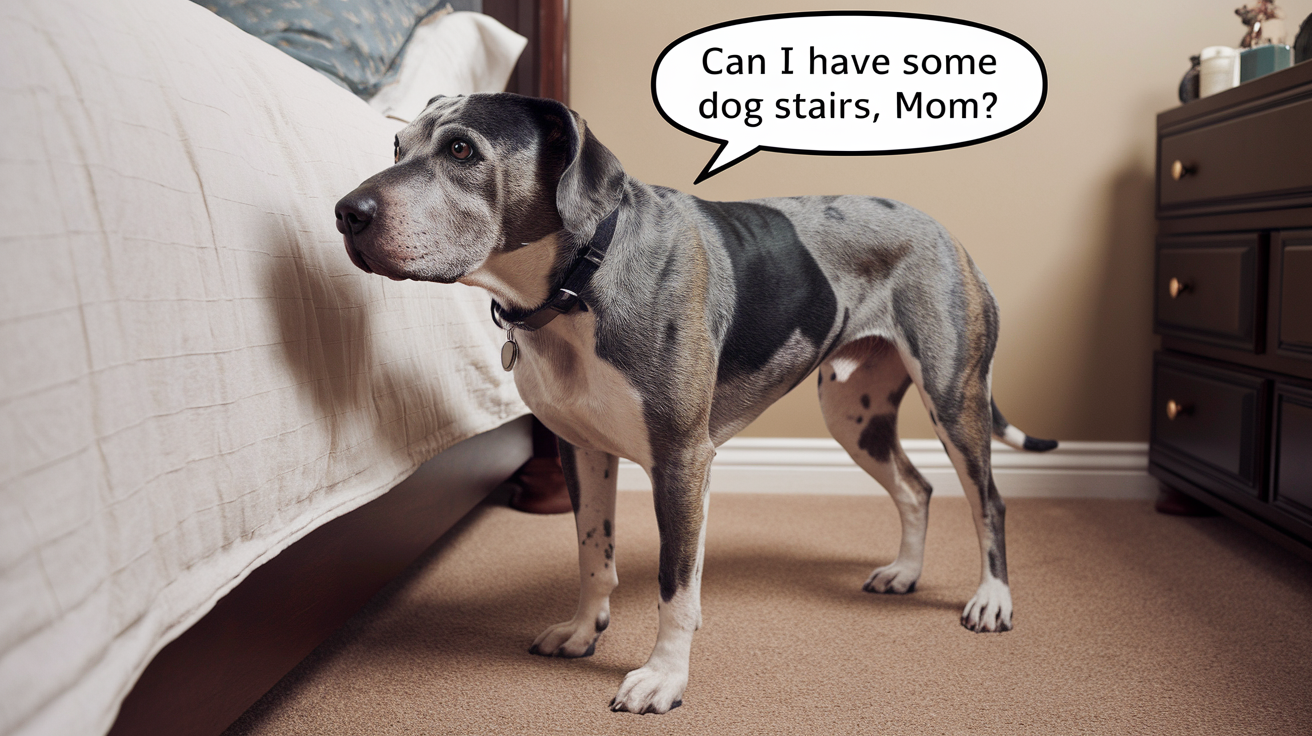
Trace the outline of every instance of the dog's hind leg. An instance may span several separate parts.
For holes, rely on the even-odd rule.
[[[991,472],[991,404],[988,375],[972,370],[962,372],[962,383],[950,394],[936,396],[932,390],[922,389],[922,395],[934,421],[936,431],[953,464],[972,509],[981,551],[981,582],[975,596],[968,602],[961,616],[961,624],[972,631],[981,632],[1009,631],[1012,627],[1012,602],[1008,580],[1004,530],[1005,504],[1000,496]]]
[[[898,441],[896,426],[898,406],[912,381],[897,351],[891,344],[878,338],[864,338],[843,346],[821,365],[818,388],[822,409],[829,431],[859,465],[887,490],[896,503],[901,522],[902,534],[898,555],[893,563],[875,569],[863,586],[866,591],[874,593],[911,593],[921,573],[931,487],[910,462]]]
[[[596,641],[609,624],[609,595],[618,583],[614,554],[615,530],[614,525],[618,460],[614,455],[574,447],[563,440],[559,440],[561,462],[574,511],[579,544],[580,593],[577,611],[571,620],[551,626],[538,637],[529,651],[543,656],[585,657],[594,654]]]
[[[691,446],[666,446],[655,453],[652,469],[653,493],[660,536],[659,586],[659,629],[656,643],[646,663],[627,674],[611,704],[612,710],[639,713],[664,713],[682,704],[682,696],[687,685],[690,653],[693,634],[701,625],[700,587],[704,557],[709,472],[714,450],[708,438],[704,443]]]
[[[946,450],[972,508],[981,554],[981,581],[975,595],[967,604],[960,619],[963,626],[977,632],[1006,631],[1012,629],[1012,601],[1008,580],[1004,527],[1005,506],[994,482],[991,467],[991,438],[994,432],[991,393],[991,369],[998,336],[999,315],[997,305],[984,280],[959,243],[943,232],[932,250],[940,260],[936,268],[926,270],[935,277],[908,282],[892,292],[892,303],[898,351],[909,374],[921,393],[937,435]]]

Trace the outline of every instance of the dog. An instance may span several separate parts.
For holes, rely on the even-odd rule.
[[[1027,451],[1053,449],[1055,441],[1033,439],[1006,422],[991,397],[991,369],[999,322],[994,296],[962,246],[932,218],[897,201],[861,196],[798,197],[715,203],[633,179],[578,115],[559,102],[507,94],[436,97],[395,139],[395,165],[366,180],[336,205],[336,221],[351,260],[360,269],[392,278],[475,285],[491,293],[493,318],[509,332],[502,358],[527,406],[557,436],[579,540],[580,598],[574,618],[547,628],[532,645],[534,655],[589,657],[610,620],[609,595],[618,582],[614,553],[617,462],[623,456],[650,475],[659,533],[659,634],[646,664],[626,675],[609,707],[617,712],[662,713],[680,705],[687,684],[691,641],[702,620],[700,601],[710,468],[715,449],[818,368],[818,395],[828,429],[854,460],[892,495],[900,516],[903,537],[895,561],[872,571],[863,588],[872,593],[911,593],[921,573],[931,487],[910,462],[897,441],[896,414],[904,393],[914,384],[970,500],[981,551],[981,582],[960,623],[975,632],[1002,632],[1013,626],[1004,537],[1004,506],[991,474],[990,437]]]

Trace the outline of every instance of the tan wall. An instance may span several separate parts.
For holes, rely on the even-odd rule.
[[[994,394],[1006,417],[1032,435],[1073,440],[1143,441],[1147,439],[1151,335],[1154,139],[1155,114],[1176,105],[1176,88],[1191,55],[1208,45],[1237,45],[1244,29],[1232,11],[1241,0],[1062,2],[1026,0],[998,3],[943,0],[848,7],[934,14],[972,20],[1016,34],[1036,48],[1048,68],[1049,94],[1044,110],[1029,126],[1005,138],[965,149],[887,157],[829,157],[761,153],[693,188],[692,183],[716,145],[682,133],[662,120],[650,97],[651,64],[666,45],[687,32],[722,21],[768,13],[834,9],[819,0],[747,2],[571,0],[571,103],[634,177],[714,200],[783,195],[852,193],[890,197],[913,205],[939,219],[962,241],[988,279],[1002,307],[1002,333],[995,361]],[[759,436],[826,436],[811,381],[804,382],[742,433]],[[924,410],[911,391],[901,416],[903,437],[934,437]],[[1291,40],[1312,1],[1282,2]]]

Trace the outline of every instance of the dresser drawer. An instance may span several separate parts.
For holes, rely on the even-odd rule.
[[[1312,359],[1312,231],[1279,232],[1273,246],[1275,265],[1272,288],[1276,290],[1272,300],[1272,307],[1276,312],[1277,352],[1284,356]]]
[[[1156,333],[1200,340],[1255,352],[1261,349],[1260,318],[1264,295],[1261,278],[1261,240],[1258,234],[1161,240],[1158,245],[1155,282],[1154,325]]]
[[[1312,390],[1279,382],[1275,390],[1273,411],[1275,432],[1272,475],[1272,504],[1306,521],[1312,522]]]
[[[1263,454],[1262,425],[1268,388],[1266,379],[1219,368],[1200,362],[1159,353],[1155,357],[1154,367],[1152,440],[1154,449],[1168,451],[1185,461],[1194,469],[1224,480],[1231,486],[1259,497]]]
[[[1158,206],[1160,210],[1194,207],[1233,201],[1252,200],[1256,203],[1274,198],[1293,197],[1312,192],[1312,135],[1298,136],[1294,131],[1312,131],[1312,97],[1304,96],[1279,106],[1160,138],[1158,150]]]

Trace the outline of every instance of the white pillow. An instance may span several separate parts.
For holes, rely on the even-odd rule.
[[[409,123],[418,116],[434,96],[503,91],[519,57],[527,44],[527,39],[487,15],[471,12],[454,12],[430,16],[416,28],[403,56],[396,81],[383,87],[368,103],[381,114]]]

